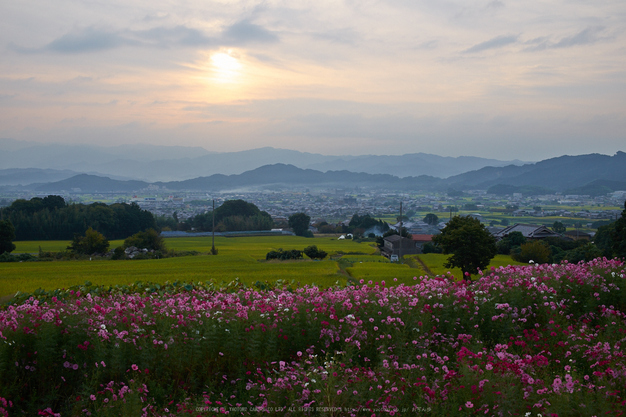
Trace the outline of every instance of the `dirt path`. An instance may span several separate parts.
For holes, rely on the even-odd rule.
[[[430,276],[434,276],[434,274],[432,272],[426,265],[419,257],[417,254],[414,258],[420,265],[423,270],[426,274]]]

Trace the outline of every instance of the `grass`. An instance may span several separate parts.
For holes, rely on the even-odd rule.
[[[449,255],[438,254],[434,253],[430,253],[428,254],[422,254],[418,255],[419,259],[429,268],[434,275],[445,275],[448,271],[452,273],[457,280],[462,278],[462,271],[458,268],[454,268],[452,269],[444,267],[444,263],[448,260]],[[510,256],[504,255],[496,255],[492,260],[488,268],[494,267],[495,268],[502,266],[513,265],[525,265],[525,264],[512,260]]]
[[[231,282],[236,279],[249,285],[259,281],[273,282],[279,279],[288,282],[294,281],[301,284],[316,284],[322,287],[328,287],[336,283],[345,284],[349,277],[359,280],[378,282],[385,280],[387,285],[412,284],[415,276],[426,275],[417,262],[409,260],[404,264],[395,264],[376,254],[376,249],[369,243],[362,243],[326,237],[306,238],[291,236],[264,236],[258,237],[216,238],[215,243],[219,251],[217,256],[206,255],[152,260],[118,261],[105,260],[8,263],[0,263],[0,297],[11,296],[18,291],[31,292],[39,288],[50,290],[69,287],[90,281],[95,285],[122,285],[139,281],[160,283],[178,281],[184,282],[213,281],[219,284]],[[328,252],[329,257],[322,261],[309,260],[280,262],[264,260],[266,253],[280,248],[301,250],[310,244]],[[211,237],[166,238],[166,247],[179,251],[195,251],[205,254],[211,250]],[[16,253],[37,253],[40,245],[43,251],[63,251],[69,243],[64,241],[16,242]],[[435,275],[445,275],[449,269],[444,267],[447,256],[440,254],[423,254],[418,256]],[[507,256],[499,255],[492,260],[491,266],[520,265]],[[452,274],[458,279],[462,277],[459,269],[451,269]],[[113,241],[111,247],[119,246],[123,241]]]
[[[413,285],[415,283],[413,279],[416,275],[421,275],[411,268],[405,264],[369,262],[358,262],[349,267],[345,269],[351,276],[357,280],[361,280],[377,282],[385,281],[386,285],[397,283],[398,284]]]
[[[220,253],[216,256],[197,256],[151,260],[119,261],[106,260],[10,263],[0,263],[0,298],[12,295],[18,291],[31,292],[39,288],[50,290],[82,284],[86,281],[102,285],[129,284],[138,281],[148,281],[159,283],[178,281],[205,281],[212,280],[217,283],[227,283],[237,279],[249,285],[259,281],[275,281],[279,279],[289,282],[293,280],[302,284],[316,284],[325,288],[336,283],[345,284],[347,277],[341,273],[336,261],[330,260],[330,256],[337,257],[344,253],[352,253],[377,261],[381,260],[381,256],[371,256],[377,250],[369,244],[328,238],[306,238],[291,236],[266,236],[260,237],[216,238],[215,243]],[[310,245],[316,245],[331,255],[325,260],[321,261],[265,262],[265,253],[279,248],[301,250]],[[166,238],[166,247],[179,251],[196,251],[207,254],[211,248],[211,237]],[[26,242],[15,242],[17,247],[15,253],[37,253],[40,245],[43,251],[63,251],[70,242],[62,241],[30,241]],[[111,247],[120,246],[123,241],[113,241]]]
[[[16,249],[11,253],[15,254],[26,253],[36,254],[39,252],[39,248],[46,252],[57,252],[64,251],[72,242],[68,240],[53,240],[49,241],[18,241],[12,242],[16,245]],[[114,248],[123,245],[123,240],[114,240],[110,242],[110,248]]]
[[[39,288],[50,290],[82,284],[86,281],[90,281],[95,285],[105,285],[128,284],[139,281],[160,283],[178,281],[192,282],[213,280],[217,283],[227,283],[238,278],[243,282],[250,285],[258,281],[275,281],[279,279],[304,283],[314,283],[326,287],[332,285],[338,280],[345,284],[345,279],[338,274],[339,269],[335,261],[261,262],[247,255],[239,255],[197,256],[152,260],[120,261],[101,260],[95,261],[30,262],[20,263],[0,263],[0,296],[12,295],[18,291],[31,292]]]

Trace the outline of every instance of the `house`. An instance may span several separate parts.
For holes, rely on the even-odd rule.
[[[412,236],[413,245],[420,250],[416,253],[422,253],[423,247],[426,243],[431,243],[433,235],[427,234],[415,234],[413,235]]]
[[[405,238],[398,235],[392,235],[384,238],[383,239],[384,244],[381,250],[381,254],[389,259],[392,255],[396,255],[400,258],[405,255],[412,254],[416,254],[422,251],[416,246],[412,239]]]
[[[574,240],[586,240],[590,241],[592,237],[589,233],[584,232],[577,230],[572,230],[565,232],[564,235]]]
[[[541,239],[551,237],[562,237],[561,235],[553,231],[547,227],[542,225],[535,225],[521,224],[517,223],[507,227],[493,234],[496,240],[500,240],[507,236],[511,233],[516,232],[520,232],[527,239]]]

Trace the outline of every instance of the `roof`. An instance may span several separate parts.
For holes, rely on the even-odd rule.
[[[566,232],[563,234],[570,236],[588,237],[592,236],[589,233],[580,231],[572,230]]]
[[[556,237],[560,237],[561,235],[542,225],[533,225],[521,224],[517,223],[505,228],[494,234],[495,238],[502,238],[507,236],[511,233],[516,232],[520,232],[526,238],[537,238]]]
[[[412,241],[424,242],[428,242],[432,241],[432,239],[433,235],[427,234],[416,234],[412,235]]]
[[[388,236],[383,239],[391,242],[395,242],[403,239],[403,237],[399,235],[395,234]]]

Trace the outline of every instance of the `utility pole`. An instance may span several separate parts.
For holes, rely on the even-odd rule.
[[[403,209],[402,202],[400,202],[400,226],[399,230],[400,234],[399,247],[399,253],[398,258],[401,263],[402,257],[402,246],[403,240],[402,242],[403,217]]]
[[[214,242],[215,234],[215,201],[213,198],[212,222],[212,254],[215,255],[215,246]]]

